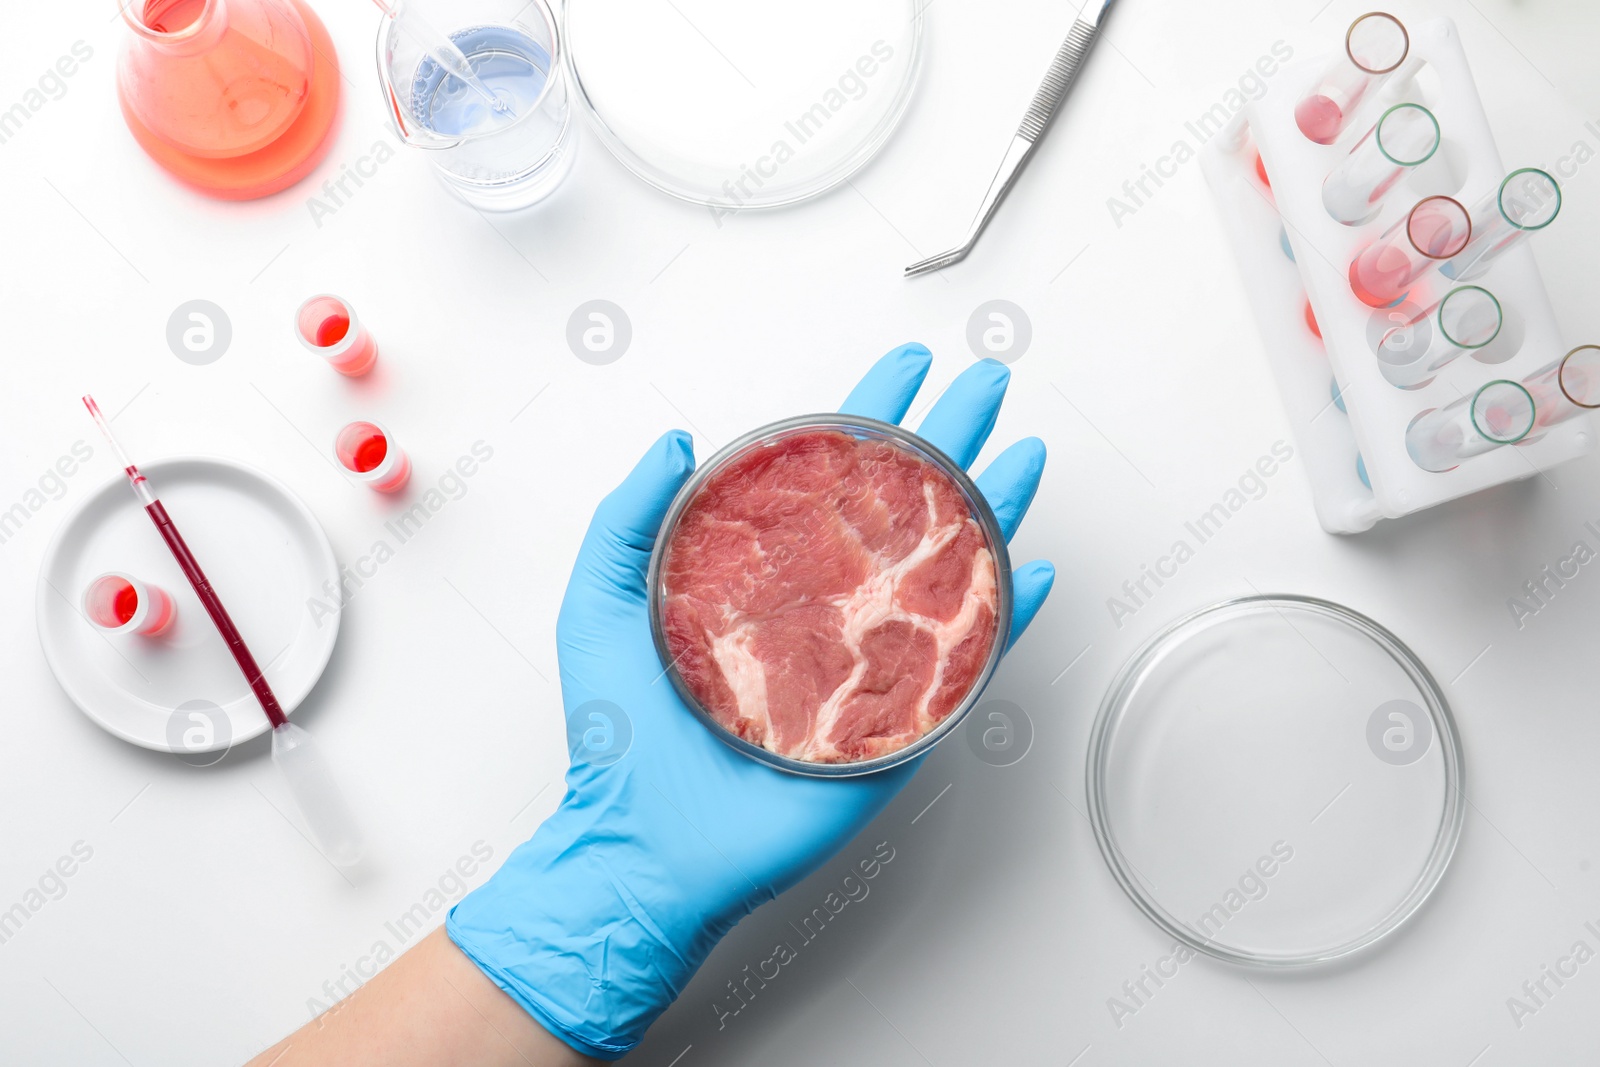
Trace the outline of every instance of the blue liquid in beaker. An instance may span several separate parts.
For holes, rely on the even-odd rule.
[[[521,116],[533,111],[549,77],[550,57],[545,49],[522,31],[506,26],[480,26],[452,32],[451,39],[468,59],[474,73],[508,108],[512,115]],[[421,126],[445,136],[464,136],[504,125],[508,120],[462,81],[447,72],[430,56],[420,63],[412,85],[411,108]]]

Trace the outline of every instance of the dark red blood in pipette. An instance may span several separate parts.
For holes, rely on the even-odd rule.
[[[155,499],[146,509],[245,676],[271,724],[275,727],[286,723],[286,717],[277,699],[231,618],[189,548],[160,501]],[[134,467],[129,472],[136,477],[141,477]]]
[[[321,347],[330,347],[337,344],[344,339],[348,332],[350,324],[349,318],[343,314],[335,313],[322,321],[317,328],[314,342]]]
[[[124,583],[117,591],[112,601],[112,613],[118,625],[124,625],[131,621],[136,613],[139,601],[137,591],[131,584]]]
[[[359,473],[365,473],[376,469],[383,461],[387,452],[387,440],[382,434],[374,433],[362,439],[355,449],[352,461],[354,470]]]

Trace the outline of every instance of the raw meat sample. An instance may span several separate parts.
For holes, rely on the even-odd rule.
[[[997,579],[994,557],[960,490],[939,467],[895,444],[830,430],[804,431],[748,451],[708,477],[679,518],[663,558],[663,627],[669,653],[688,688],[717,722],[741,738],[789,758],[822,763],[858,762],[896,751],[926,734],[960,705],[990,656],[996,633]]]

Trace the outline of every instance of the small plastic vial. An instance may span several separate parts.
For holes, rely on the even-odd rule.
[[[357,421],[349,424],[340,430],[335,440],[334,451],[340,465],[352,477],[363,482],[376,491],[388,493],[397,492],[407,484],[411,473],[411,465],[408,457],[395,443],[388,431],[379,424],[371,421]]]
[[[113,634],[134,634],[153,637],[168,631],[176,617],[174,599],[164,590],[121,572],[107,572],[90,582],[83,595],[83,611],[92,624],[103,631]]]
[[[359,321],[352,307],[339,297],[328,294],[319,294],[306,300],[295,313],[295,334],[307,349],[324,358],[338,373],[353,377],[366,374],[376,364],[378,347],[370,332]]]

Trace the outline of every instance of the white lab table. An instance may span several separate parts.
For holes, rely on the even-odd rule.
[[[565,763],[553,631],[565,577],[592,507],[660,432],[689,428],[701,455],[765,420],[835,405],[874,356],[914,338],[936,351],[930,395],[971,362],[967,318],[986,300],[1015,302],[1032,325],[993,444],[1036,433],[1049,444],[1050,468],[1014,556],[1055,560],[1057,590],[991,691],[1025,709],[1036,736],[1020,763],[995,768],[952,738],[881,818],[831,864],[734,930],[633,1059],[644,1064],[1397,1064],[1574,1063],[1592,1055],[1600,962],[1585,963],[1518,1019],[1507,1004],[1582,941],[1600,950],[1600,723],[1588,674],[1600,628],[1600,570],[1586,565],[1520,620],[1508,605],[1600,521],[1600,460],[1592,458],[1344,540],[1318,529],[1303,474],[1291,460],[1131,616],[1107,605],[1289,431],[1197,162],[1190,158],[1125,212],[1133,184],[1279,40],[1302,55],[1325,47],[1363,7],[1346,1],[1170,5],[1124,0],[1063,114],[971,259],[944,274],[907,283],[899,268],[957,238],[1073,15],[1069,4],[933,3],[926,70],[907,120],[877,160],[834,193],[795,209],[723,219],[641,185],[590,136],[558,196],[523,216],[483,218],[448,198],[418,152],[399,150],[331,211],[313,209],[326,181],[388,143],[371,60],[375,12],[358,2],[318,4],[344,59],[347,99],[339,141],[313,178],[277,197],[238,206],[198,199],[165,178],[133,145],[115,105],[113,4],[19,5],[1,44],[0,110],[18,101],[80,40],[93,54],[0,144],[5,223],[0,260],[0,511],[19,501],[81,439],[96,453],[0,544],[0,671],[7,736],[0,748],[0,912],[24,902],[27,918],[0,943],[0,1062],[81,1066],[238,1063],[294,1028],[417,936],[397,920],[420,905],[431,921],[531,833],[557,802]],[[1366,612],[1409,641],[1444,685],[1464,737],[1469,808],[1459,851],[1437,895],[1392,942],[1339,967],[1281,976],[1196,959],[1126,1015],[1108,1003],[1170,948],[1112,881],[1084,816],[1084,748],[1102,690],[1142,639],[1188,609],[1256,590],[1314,593]],[[371,840],[369,868],[349,880],[307,844],[259,740],[205,770],[120,742],[79,714],[54,681],[34,635],[34,579],[49,536],[94,484],[119,476],[76,401],[92,388],[142,457],[209,451],[271,470],[315,509],[342,562],[356,562],[381,534],[390,504],[339,476],[320,449],[343,420],[376,415],[399,434],[428,485],[481,440],[494,456],[349,602],[331,667],[298,714],[334,756]],[[1398,14],[1456,18],[1507,161],[1568,162],[1564,217],[1535,245],[1570,343],[1600,338],[1593,246],[1600,231],[1600,79],[1591,63],[1600,10],[1568,0],[1406,2]],[[380,339],[383,372],[359,384],[336,378],[291,340],[290,311],[316,290],[346,295]],[[880,841],[895,853],[871,886],[739,1013],[721,1016],[726,989]],[[234,334],[225,356],[203,367],[175,359],[164,338],[172,309],[200,297],[225,309]],[[602,367],[575,358],[564,337],[573,309],[597,298],[623,307],[634,332],[625,356]],[[62,860],[61,892],[28,896]]]

